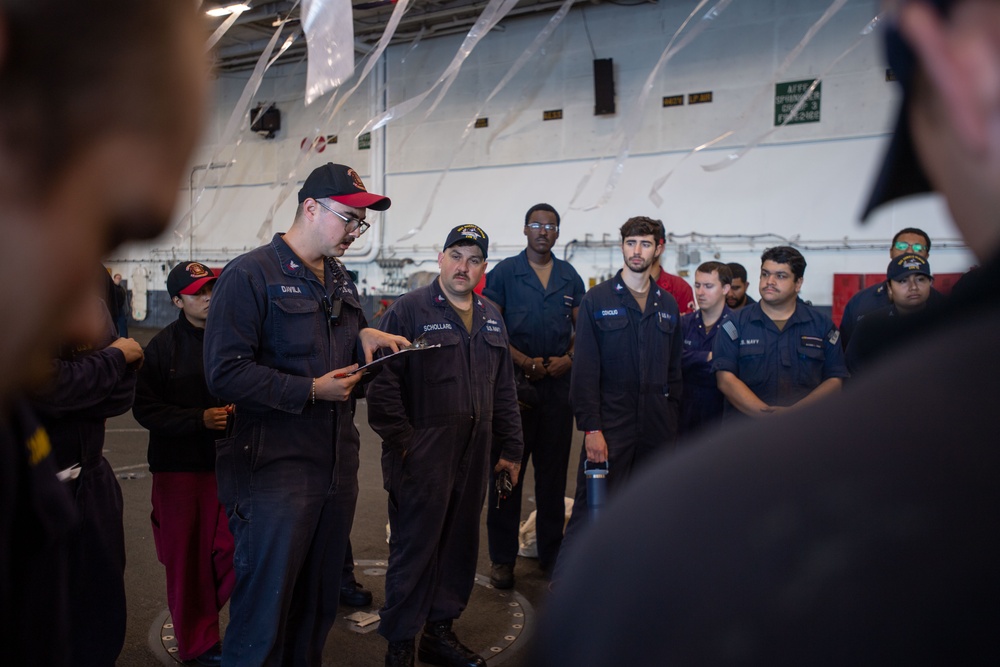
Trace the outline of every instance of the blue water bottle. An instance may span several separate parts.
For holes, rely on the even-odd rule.
[[[587,501],[590,521],[594,521],[605,506],[607,497],[607,477],[609,473],[608,461],[597,463],[584,461],[584,471],[586,478]]]

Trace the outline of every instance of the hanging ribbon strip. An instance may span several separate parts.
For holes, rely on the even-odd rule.
[[[309,106],[312,102],[341,84],[354,71],[354,36],[351,0],[303,0],[302,25],[307,38],[308,58],[307,82],[305,96],[305,105]]]
[[[472,27],[449,65],[432,86],[422,93],[390,108],[383,113],[368,121],[356,135],[356,137],[368,132],[376,130],[394,120],[398,120],[414,110],[436,89],[441,88],[439,95],[425,117],[431,113],[450,87],[468,56],[486,34],[517,4],[518,0],[491,0]]]
[[[206,45],[206,52],[212,49],[246,9],[245,6],[237,6],[234,10],[210,37]]]
[[[457,156],[466,143],[475,125],[476,119],[480,117],[484,109],[488,104],[533,57],[547,40],[569,12],[576,0],[564,0],[562,5],[536,37],[532,43],[521,55],[472,116],[467,124],[459,141],[452,153],[445,168],[440,175],[430,195],[427,207],[418,225],[399,238],[397,242],[403,241],[413,236],[422,230],[430,217],[440,188]]]
[[[788,69],[820,30],[845,4],[847,0],[833,0],[824,13],[808,30],[796,46],[788,53],[783,61],[775,71],[768,85],[761,88],[760,92],[754,97],[737,119],[734,127],[693,149],[677,162],[671,170],[654,181],[649,196],[650,200],[658,207],[662,206],[663,200],[659,193],[663,186],[681,164],[698,152],[710,147],[740,131],[749,121],[756,109],[771,95],[778,80],[782,78]]]
[[[695,27],[686,34],[675,46],[675,42],[694,17],[698,15],[709,0],[701,0],[673,35],[646,80],[640,94],[632,106],[626,120],[616,133],[615,138],[621,138],[615,165],[610,174],[601,197],[593,204],[583,207],[578,207],[574,205],[582,194],[603,158],[593,163],[578,185],[569,205],[569,209],[589,211],[605,205],[611,198],[623,173],[633,139],[640,126],[645,109],[655,78],[659,72],[674,56],[688,45],[722,13],[730,4],[732,0],[721,0],[706,13]]]
[[[217,149],[208,163],[209,166],[223,164],[220,160],[222,153],[228,148],[233,154],[241,143],[242,137],[230,146],[236,137],[237,132],[246,128],[249,118],[248,110],[252,99],[258,90],[265,72],[273,61],[271,55],[285,25],[288,20],[286,16],[279,24],[260,57],[237,103],[217,144]],[[193,224],[193,212],[204,194],[205,182],[211,169],[205,169],[195,187],[197,194],[188,210],[181,219],[175,229],[174,234],[182,239],[187,236],[193,235],[198,225]],[[227,174],[235,160],[225,160]],[[287,49],[292,43],[287,39],[281,50]],[[186,234],[179,231],[186,225],[188,229]],[[298,3],[296,0],[293,10]]]
[[[364,65],[356,83],[345,94],[339,89],[333,94],[319,116],[319,121],[314,129],[315,136],[321,136],[343,106],[367,78],[387,47],[389,46],[397,28],[408,7],[410,0],[398,0],[382,35],[375,49],[364,57]],[[280,189],[257,233],[258,239],[263,243],[270,237],[270,233],[277,210],[284,204],[297,183],[297,175],[302,166],[315,150],[315,144],[308,144],[299,154],[292,168],[281,183]]]
[[[735,153],[728,154],[724,159],[712,164],[702,165],[702,169],[709,172],[716,171],[726,168],[740,159],[763,141],[792,121],[825,76],[844,58],[856,49],[873,30],[881,18],[881,14],[870,21],[851,45],[842,53],[822,72],[816,78],[805,92],[800,100],[793,106],[785,120],[779,125],[758,136]]]

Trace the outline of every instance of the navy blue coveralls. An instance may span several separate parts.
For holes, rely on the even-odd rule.
[[[391,642],[415,638],[425,623],[456,619],[466,607],[474,584],[479,544],[479,523],[488,480],[491,445],[500,448],[504,460],[520,462],[522,451],[521,429],[508,340],[501,316],[493,305],[475,296],[471,336],[435,281],[401,297],[388,310],[378,324],[381,330],[414,339],[425,333],[429,342],[442,348],[410,353],[387,363],[371,383],[367,391],[369,424],[382,439],[382,464],[391,533],[384,607],[378,632]]]
[[[653,455],[675,445],[678,432],[679,401],[681,392],[682,340],[678,307],[674,298],[651,280],[645,310],[641,311],[622,279],[621,269],[615,277],[596,286],[584,296],[578,316],[571,384],[571,400],[579,430],[586,431],[601,430],[608,445],[608,492],[610,497],[627,482],[633,470],[647,462]],[[573,512],[564,539],[564,554],[587,520],[588,510],[584,464],[587,459],[585,446],[581,452]],[[561,569],[566,558],[561,556],[558,562]]]
[[[848,377],[843,352],[839,344],[839,332],[829,317],[799,300],[794,312],[780,332],[771,319],[765,315],[759,302],[735,311],[732,321],[733,327],[723,327],[721,334],[715,337],[712,367],[713,373],[722,370],[732,372],[764,403],[775,406],[791,406],[806,396],[827,379]],[[738,410],[726,401],[726,416],[739,414]]]
[[[680,419],[680,432],[685,438],[697,431],[701,427],[721,418],[724,410],[725,398],[719,390],[709,359],[717,333],[722,325],[733,317],[734,313],[729,307],[724,305],[721,315],[710,330],[706,332],[701,311],[681,315],[681,324],[683,339],[682,372],[684,389],[681,402]]]
[[[53,375],[44,389],[33,398],[33,403],[50,437],[57,471],[79,464],[81,470],[76,478],[65,482],[73,498],[80,520],[72,534],[67,550],[70,556],[72,638],[70,646],[73,665],[102,667],[114,664],[124,645],[127,615],[124,576],[126,558],[123,522],[123,501],[120,486],[110,465],[103,455],[106,419],[128,412],[132,406],[137,378],[136,369],[127,365],[123,351],[106,346],[101,349],[83,348],[66,349],[53,363]],[[105,343],[109,344],[116,336],[113,323],[108,312]]]
[[[69,492],[56,476],[57,472],[49,436],[25,400],[16,400],[0,409],[0,558],[0,643],[4,664],[61,667],[71,665],[70,578],[69,572],[71,533],[78,527],[78,516]]]
[[[512,347],[532,358],[563,357],[572,345],[574,328],[572,313],[580,304],[585,291],[582,279],[570,263],[552,257],[553,264],[547,286],[543,287],[527,259],[525,250],[516,256],[503,260],[489,273],[483,295],[501,307]],[[570,372],[558,378],[547,376],[532,384],[539,400],[535,406],[521,406],[521,419],[524,438],[523,466],[533,459],[537,509],[536,524],[538,555],[542,568],[548,570],[555,564],[562,541],[565,518],[566,475],[573,435],[573,413],[569,402]],[[496,563],[514,564],[519,548],[518,534],[521,516],[522,485],[518,484],[507,499],[498,504],[492,498],[487,508],[487,524],[490,559]],[[494,488],[494,468],[501,454],[496,441],[491,456],[491,488]]]
[[[358,361],[357,333],[367,325],[353,284],[340,263],[328,258],[322,284],[278,234],[267,244],[231,261],[215,284],[204,340],[206,379],[212,394],[236,405],[233,437],[217,441],[217,474],[220,500],[225,504],[235,542],[234,564],[236,583],[230,602],[230,622],[225,634],[223,665],[319,664],[325,639],[335,619],[339,598],[339,582],[356,503],[359,438],[353,419],[354,402],[310,401],[313,379]],[[339,299],[343,305],[335,322],[331,320],[331,305]]]

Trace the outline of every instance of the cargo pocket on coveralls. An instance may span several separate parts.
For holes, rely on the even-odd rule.
[[[217,483],[217,494],[219,502],[227,508],[233,507],[237,500],[237,493],[236,474],[234,458],[235,437],[232,436],[215,440],[216,452],[216,459],[215,464]]]

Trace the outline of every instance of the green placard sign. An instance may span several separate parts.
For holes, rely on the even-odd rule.
[[[358,150],[366,150],[371,148],[371,136],[370,132],[362,134],[358,138]]]
[[[776,84],[775,97],[775,108],[774,123],[776,127],[784,123],[792,109],[800,100],[813,83],[813,78],[808,80],[789,82],[781,82]],[[821,94],[821,81],[809,96],[805,103],[788,123],[789,125],[814,122],[820,122]]]

